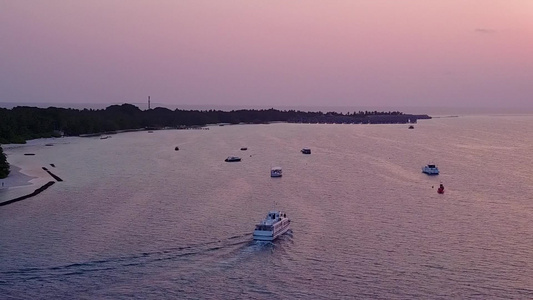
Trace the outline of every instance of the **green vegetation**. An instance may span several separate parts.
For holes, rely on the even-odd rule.
[[[418,118],[430,118],[426,115],[407,115],[397,111],[393,112],[363,111],[345,114],[333,112],[324,113],[320,112],[304,112],[292,110],[282,111],[273,109],[220,111],[221,110],[171,110],[164,108],[157,108],[144,111],[131,104],[124,104],[120,105],[113,105],[101,110],[81,110],[50,107],[46,108],[26,107],[22,106],[11,109],[0,108],[0,143],[24,143],[27,139],[44,138],[64,135],[71,136],[109,132],[131,129],[198,126],[209,124],[226,123],[233,124],[244,123],[255,124],[272,122],[276,121],[300,123],[400,123],[415,122]]]
[[[2,148],[0,145],[0,179],[6,178],[9,175],[10,171],[10,167],[5,154],[4,153]]]

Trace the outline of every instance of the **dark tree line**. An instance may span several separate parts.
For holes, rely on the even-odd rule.
[[[415,122],[417,118],[430,118],[425,115],[407,115],[396,111],[392,112],[362,111],[344,114],[335,112],[305,112],[292,110],[282,111],[274,109],[219,111],[221,110],[171,110],[164,108],[157,108],[143,111],[131,104],[111,105],[105,109],[94,110],[90,109],[71,109],[51,107],[47,108],[26,107],[22,106],[9,109],[0,108],[0,143],[23,143],[29,139],[66,135],[71,136],[77,136],[83,134],[91,134],[131,129],[194,126],[202,126],[207,124],[226,123],[232,124],[245,123],[255,124],[279,121],[285,122],[348,123],[371,123],[379,119],[379,123],[404,123],[409,118]]]
[[[0,179],[6,178],[8,175],[10,171],[10,169],[6,156],[3,151],[2,147],[0,145]]]

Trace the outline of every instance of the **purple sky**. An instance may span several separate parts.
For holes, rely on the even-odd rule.
[[[210,105],[314,106],[391,107],[418,106],[533,108],[533,0],[257,0],[170,0],[166,1],[108,0],[74,1],[66,0],[0,1],[0,102],[109,103],[138,103],[146,101],[148,94],[155,103]]]

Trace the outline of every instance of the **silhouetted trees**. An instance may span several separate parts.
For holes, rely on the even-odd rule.
[[[9,175],[10,171],[10,167],[5,154],[4,153],[2,148],[0,145],[0,179],[6,178]]]
[[[0,108],[0,143],[24,143],[29,139],[55,137],[63,135],[74,136],[132,129],[195,126],[220,123],[236,124],[240,123],[257,124],[277,121],[297,123],[404,123],[411,122],[415,123],[417,119],[430,118],[426,115],[409,115],[395,111],[391,112],[363,111],[345,114],[334,112],[305,112],[292,110],[284,111],[273,109],[220,111],[221,110],[183,110],[177,109],[173,111],[166,108],[157,108],[143,111],[131,104],[123,104],[121,105],[112,105],[104,109],[97,110],[89,109],[78,110],[52,107],[46,108],[26,107],[22,106],[11,109]]]

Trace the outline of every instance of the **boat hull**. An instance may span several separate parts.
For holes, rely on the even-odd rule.
[[[255,230],[253,235],[253,239],[257,241],[273,241],[279,237],[280,236],[284,234],[288,231],[290,226],[287,224],[288,225],[281,229],[275,234],[274,235],[272,231],[263,231]]]
[[[428,175],[439,175],[439,172],[428,172],[424,171],[422,172]]]

